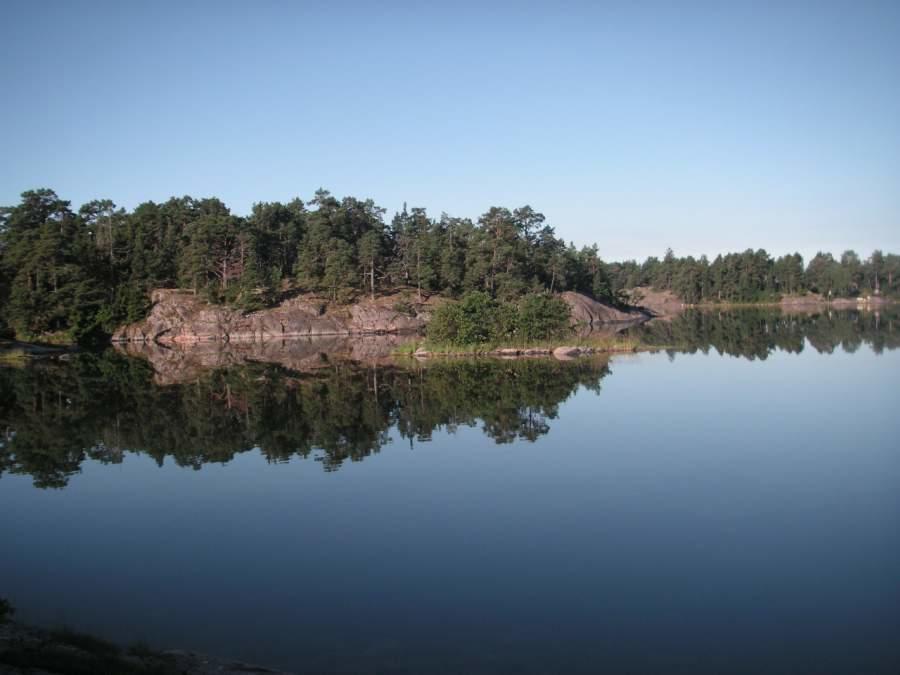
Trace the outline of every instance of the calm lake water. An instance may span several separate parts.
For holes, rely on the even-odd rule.
[[[722,673],[897,673],[900,665],[900,320],[888,313],[787,316],[763,312],[699,313],[630,330],[662,351],[607,359],[352,363],[323,355],[298,372],[282,365],[244,362],[221,370],[192,370],[114,354],[82,354],[65,363],[37,363],[23,369],[0,369],[0,543],[0,589],[27,622],[69,626],[120,641],[193,649],[306,673]]]

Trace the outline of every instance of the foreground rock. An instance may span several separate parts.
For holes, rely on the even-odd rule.
[[[135,647],[127,650],[97,637],[67,630],[47,630],[9,622],[0,624],[0,675],[67,675],[73,673],[127,673],[135,675],[247,675],[251,673],[271,675],[291,675],[287,672],[183,650],[158,651],[143,647]]]
[[[145,319],[122,327],[113,334],[113,342],[193,343],[211,341],[260,341],[323,336],[416,332],[425,327],[435,302],[409,303],[408,312],[396,309],[400,296],[362,300],[350,306],[335,306],[316,296],[304,295],[289,299],[275,307],[248,313],[224,306],[210,304],[189,291],[161,289],[153,292],[151,312]]]

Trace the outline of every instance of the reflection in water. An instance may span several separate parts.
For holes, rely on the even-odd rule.
[[[277,364],[289,370],[306,372],[329,367],[334,360],[341,360],[373,362],[390,361],[395,349],[406,343],[420,338],[415,333],[363,336],[325,336],[303,339],[242,342],[224,342],[214,341],[182,345],[177,344],[165,345],[154,343],[117,343],[113,346],[119,352],[149,361],[155,373],[154,381],[161,385],[192,382],[209,370],[259,363]]]
[[[308,373],[291,372],[275,365],[253,363],[201,373],[193,382],[163,387],[153,383],[153,370],[143,362],[113,354],[99,355],[81,354],[67,364],[39,363],[29,368],[0,370],[0,422],[7,431],[0,459],[0,471],[31,474],[39,487],[62,487],[86,457],[106,462],[121,462],[124,450],[147,453],[160,463],[169,455],[180,465],[198,468],[206,462],[223,462],[257,446],[270,462],[313,456],[328,470],[337,469],[345,459],[359,460],[380,449],[388,440],[388,430],[393,426],[405,440],[428,440],[435,429],[482,423],[484,433],[501,444],[519,439],[533,440],[546,433],[559,405],[581,385],[594,390],[608,370],[605,360],[556,361],[462,361],[388,366],[334,360]]]
[[[316,458],[328,471],[337,469],[344,460],[361,460],[386,444],[393,427],[404,440],[428,440],[434,430],[481,423],[484,433],[499,443],[535,439],[548,432],[559,405],[581,387],[599,391],[601,379],[610,372],[605,359],[551,360],[437,360],[422,364],[410,359],[389,359],[397,337],[368,340],[330,340],[235,344],[207,343],[179,350],[140,344],[128,348],[138,359],[116,354],[78,354],[65,363],[41,362],[22,369],[0,369],[0,471],[32,475],[38,487],[62,487],[87,457],[106,462],[121,462],[125,451],[146,453],[160,463],[169,455],[179,465],[198,468],[207,462],[224,462],[257,446],[269,461],[284,461],[294,456]],[[798,353],[807,345],[828,354],[839,346],[850,352],[867,342],[876,352],[900,346],[896,315],[857,312],[802,314],[747,310],[732,312],[688,312],[668,321],[656,321],[628,330],[647,346],[667,349],[671,353],[713,349],[729,355],[763,359],[775,349]]]
[[[777,310],[753,308],[731,311],[712,311],[692,310],[684,312],[671,319],[654,320],[630,330],[629,334],[646,346],[663,348],[672,353],[716,350],[718,353],[751,359],[764,359],[776,349],[799,354],[807,344],[820,353],[831,353],[839,347],[848,352],[853,352],[863,344],[869,344],[876,353],[900,347],[900,322],[896,308],[892,307],[886,312],[832,311],[800,312],[782,312]]]

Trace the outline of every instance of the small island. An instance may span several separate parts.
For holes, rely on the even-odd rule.
[[[76,210],[49,188],[23,192],[20,204],[0,210],[0,333],[21,343],[92,345],[119,342],[195,343],[210,341],[267,341],[306,337],[398,334],[423,336],[397,348],[399,352],[419,355],[491,353],[504,356],[630,351],[636,345],[616,335],[623,327],[689,307],[779,304],[795,308],[809,306],[874,307],[900,295],[900,256],[875,251],[865,260],[851,250],[838,258],[819,252],[806,266],[798,253],[774,258],[761,248],[714,258],[676,257],[670,248],[661,260],[604,262],[597,244],[579,248],[559,237],[542,214],[527,205],[515,209],[492,207],[477,220],[447,216],[432,219],[423,208],[404,208],[386,223],[384,210],[371,199],[339,198],[320,188],[309,201],[257,202],[248,216],[235,215],[217,198],[174,197],[163,203],[145,202],[129,212],[107,199],[90,201]]]

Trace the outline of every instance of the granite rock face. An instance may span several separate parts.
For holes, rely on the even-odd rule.
[[[597,301],[587,296],[569,291],[561,294],[560,296],[570,308],[572,325],[577,326],[583,326],[594,327],[611,323],[638,322],[648,318],[648,314],[640,310],[631,308],[625,309],[619,309]]]
[[[162,344],[187,344],[218,341],[237,342],[251,342],[332,336],[414,333],[424,329],[440,299],[435,297],[421,302],[403,302],[401,311],[395,307],[398,298],[389,296],[372,299],[362,299],[351,305],[336,305],[313,295],[302,295],[291,298],[274,307],[247,313],[224,306],[211,304],[189,291],[170,289],[160,289],[153,292],[151,312],[142,320],[119,328],[113,335],[113,342],[152,342]],[[594,328],[602,325],[640,321],[647,318],[647,314],[635,309],[618,309],[573,292],[564,292],[560,296],[570,308],[573,326]]]
[[[413,305],[414,312],[406,313],[395,310],[390,298],[366,299],[349,306],[333,306],[319,298],[307,295],[289,299],[274,307],[249,313],[223,306],[211,304],[188,291],[161,289],[153,292],[151,312],[142,320],[122,327],[113,334],[113,342],[193,343],[212,341],[260,341],[307,337],[413,332],[422,330],[430,316],[431,306],[426,302]]]

